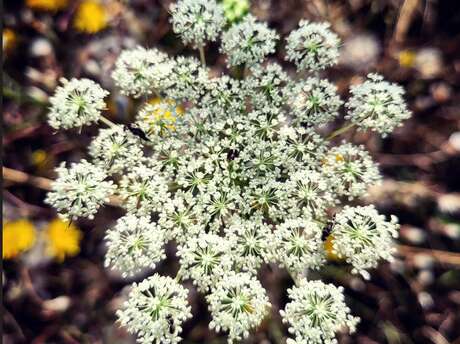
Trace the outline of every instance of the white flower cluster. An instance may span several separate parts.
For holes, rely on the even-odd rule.
[[[138,283],[134,283],[129,294],[128,300],[124,303],[123,308],[117,312],[119,318],[119,322],[131,332],[138,334],[138,342],[144,344],[174,344],[180,342],[179,334],[182,329],[182,325],[184,321],[191,317],[191,308],[188,304],[187,299],[188,292],[185,288],[169,277],[164,277],[156,274]]]
[[[291,106],[296,116],[296,120],[309,125],[319,125],[324,124],[332,120],[339,115],[339,109],[343,102],[342,102],[337,94],[337,87],[326,80],[313,77],[311,77],[299,83],[295,86],[291,96]]]
[[[106,180],[108,176],[107,172],[103,169],[83,159],[81,162],[71,164],[70,168],[66,168],[64,161],[56,170],[58,176],[57,180],[53,183],[53,191],[47,194],[46,202],[55,207],[63,218],[72,220],[81,217],[86,217],[92,220],[102,204],[109,201],[109,196],[113,194],[116,188],[112,180]]]
[[[155,49],[146,49],[139,47],[135,49],[123,51],[116,62],[116,67],[112,73],[112,77],[122,93],[129,96],[133,96],[137,98],[144,96],[153,94],[162,91],[171,86],[171,74],[175,64],[173,60],[170,60],[166,54]]]
[[[368,269],[376,267],[380,259],[391,261],[394,252],[393,239],[397,237],[399,227],[396,216],[392,216],[390,222],[386,221],[385,216],[379,214],[373,205],[361,207],[351,207],[345,206],[343,210],[336,215],[335,222],[332,231],[333,245],[332,252],[340,257],[344,257],[353,267],[352,272],[361,274],[364,278],[369,279],[370,277]]]
[[[242,22],[235,24],[226,32],[222,36],[222,52],[227,55],[227,64],[230,66],[235,66],[243,64],[250,66],[262,62],[265,57],[270,54],[275,52],[276,42],[280,36],[273,30],[269,29],[267,25],[263,23],[257,22],[256,18],[251,15],[247,15]]]
[[[280,312],[284,322],[290,324],[289,332],[294,335],[295,339],[288,339],[287,344],[336,344],[335,333],[347,326],[350,332],[354,332],[359,319],[350,315],[350,310],[344,302],[343,287],[337,287],[331,284],[326,284],[320,281],[308,281],[302,278],[297,285],[287,291],[291,301]]]
[[[133,275],[145,268],[149,268],[153,269],[157,263],[166,257],[163,247],[165,242],[164,231],[155,224],[151,222],[148,216],[144,216],[140,217],[132,214],[128,214],[118,220],[117,224],[114,228],[109,230],[106,235],[106,239],[108,250],[105,259],[105,266],[113,268],[121,272],[124,277]]]
[[[182,40],[186,45],[191,43],[195,47],[200,47],[204,46],[206,41],[215,41],[226,22],[223,8],[217,4],[215,0],[181,0],[171,6],[171,19],[174,32],[180,35]]]
[[[50,99],[51,107],[48,114],[50,126],[56,129],[67,129],[77,127],[81,127],[99,121],[102,112],[107,107],[103,99],[110,93],[103,89],[94,81],[87,79],[73,79],[69,81],[61,78],[62,86],[58,87],[54,95]]]
[[[137,163],[143,156],[141,145],[137,137],[121,126],[115,126],[115,127],[104,129],[100,129],[99,134],[92,142],[89,148],[89,153],[92,158],[95,165],[99,166],[110,173],[117,173],[123,170],[126,165],[132,165]]]
[[[379,133],[384,137],[393,131],[395,127],[400,126],[403,120],[408,119],[411,115],[403,98],[404,90],[401,86],[385,81],[381,75],[375,74],[369,74],[366,81],[361,84],[352,86],[350,90],[351,97],[345,106],[351,111],[345,117],[362,129],[370,129]]]
[[[265,290],[257,279],[249,274],[245,273],[230,273],[218,282],[213,289],[212,293],[206,298],[209,303],[209,309],[213,318],[210,324],[210,328],[214,329],[218,332],[222,330],[229,332],[229,343],[240,340],[249,336],[249,331],[253,328],[258,326],[266,315],[270,305]]]
[[[222,48],[235,75],[212,76],[211,70],[193,57],[170,58],[159,50],[138,48],[121,53],[112,75],[124,94],[139,98],[134,124],[127,126],[112,124],[100,114],[102,98],[107,94],[93,83],[84,89],[77,79],[57,90],[50,116],[50,123],[73,123],[55,127],[81,126],[76,120],[96,115],[110,128],[101,130],[88,149],[92,160],[57,168],[58,177],[47,200],[64,216],[71,218],[93,216],[112,193],[126,213],[106,235],[107,247],[106,264],[127,276],[156,267],[165,257],[164,246],[171,241],[176,243],[180,267],[175,280],[155,274],[134,287],[120,314],[120,321],[144,343],[177,343],[182,324],[190,315],[185,289],[178,284],[182,280],[191,280],[198,291],[206,294],[212,319],[209,327],[229,333],[229,342],[242,340],[259,325],[269,310],[268,294],[257,278],[262,266],[275,263],[287,270],[297,284],[288,292],[291,299],[282,314],[294,337],[289,343],[335,343],[334,333],[346,325],[353,331],[357,320],[350,316],[340,288],[305,279],[311,269],[320,272],[332,254],[338,257],[343,267],[364,276],[382,260],[390,260],[398,225],[393,217],[389,222],[372,207],[348,207],[348,201],[363,196],[368,187],[380,181],[378,168],[364,147],[345,142],[335,144],[334,137],[356,124],[387,133],[409,113],[394,114],[404,108],[401,89],[373,76],[361,86],[355,86],[347,106],[352,112],[347,117],[353,122],[325,137],[321,136],[331,128],[329,122],[339,117],[342,102],[333,83],[316,76],[303,78],[304,70],[315,72],[336,63],[339,40],[326,25],[304,22],[288,37],[287,58],[297,64],[299,75],[288,75],[279,64],[262,62],[266,56],[274,51],[278,34],[249,15],[222,34]],[[205,42],[216,38],[223,25],[220,4],[201,0],[181,0],[173,9],[173,27],[183,40],[201,49]]]
[[[302,20],[299,24],[299,28],[291,32],[287,39],[287,59],[296,63],[299,70],[313,70],[311,71],[321,70],[336,64],[339,56],[339,50],[340,40],[337,35],[330,30],[330,24],[326,23],[312,23],[306,20]]]

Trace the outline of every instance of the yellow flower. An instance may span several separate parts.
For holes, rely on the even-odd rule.
[[[415,52],[414,52],[410,50],[404,50],[399,53],[398,58],[400,66],[407,68],[410,68],[414,66],[416,56]]]
[[[5,259],[9,259],[14,258],[23,252],[31,248],[34,244],[36,240],[36,231],[33,223],[26,219],[21,219],[11,222],[6,222],[3,227],[2,256]]]
[[[49,256],[53,257],[60,262],[64,260],[66,256],[76,256],[80,251],[80,246],[79,246],[82,235],[81,231],[74,225],[57,218],[49,223],[45,231],[45,238],[47,243],[46,252]]]
[[[96,33],[102,30],[107,27],[108,23],[108,14],[106,10],[103,5],[98,2],[91,0],[88,0],[81,2],[77,9],[74,20],[74,26],[78,31],[91,34]]]
[[[17,37],[14,31],[8,28],[5,28],[2,33],[2,40],[3,38],[2,44],[3,52],[6,53],[10,52],[15,46],[17,41]]]
[[[48,155],[47,151],[40,149],[36,149],[38,150],[33,151],[31,155],[31,161],[34,166],[41,172],[46,171],[51,168],[54,164],[54,160],[52,156]]]
[[[329,235],[324,243],[324,248],[326,252],[326,255],[329,260],[338,261],[342,260],[338,255],[333,252],[333,242],[334,238],[333,235]]]
[[[49,11],[57,11],[63,9],[67,6],[68,2],[68,0],[27,0],[26,5],[31,8],[36,10]]]

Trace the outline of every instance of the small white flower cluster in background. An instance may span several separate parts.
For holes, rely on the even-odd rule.
[[[56,129],[67,129],[75,127],[79,127],[99,121],[101,112],[107,107],[103,99],[110,93],[103,89],[94,81],[87,79],[73,79],[69,81],[65,79],[61,79],[62,86],[57,88],[55,94],[50,99],[51,107],[48,116],[50,126]]]
[[[111,75],[124,94],[138,99],[133,124],[113,124],[104,116],[106,91],[92,81],[84,79],[64,82],[51,99],[49,122],[52,127],[67,129],[100,122],[109,127],[101,130],[89,147],[90,160],[57,167],[57,178],[46,200],[68,219],[93,218],[100,207],[112,197],[126,212],[106,234],[107,251],[105,265],[128,277],[148,273],[165,259],[165,245],[171,241],[176,244],[179,269],[175,279],[155,274],[133,285],[128,299],[118,313],[120,322],[143,343],[178,343],[183,322],[191,317],[186,290],[180,283],[189,280],[206,298],[211,316],[210,328],[227,333],[229,342],[238,342],[249,336],[270,312],[268,293],[258,279],[264,265],[278,265],[290,274],[296,285],[287,291],[290,301],[280,313],[292,336],[287,343],[336,343],[335,334],[344,328],[354,331],[357,321],[345,304],[343,289],[307,278],[309,270],[320,276],[331,255],[343,268],[367,278],[380,261],[390,261],[399,225],[394,217],[388,219],[372,206],[350,206],[349,201],[356,200],[381,179],[377,166],[365,147],[334,139],[353,126],[386,135],[409,116],[403,97],[402,88],[372,74],[362,85],[353,86],[345,108],[351,110],[345,116],[351,123],[325,136],[344,109],[335,84],[321,77],[318,71],[337,63],[339,38],[330,31],[328,24],[303,21],[287,38],[286,58],[297,66],[297,75],[289,74],[277,63],[264,63],[265,58],[274,51],[279,35],[251,15],[232,25],[226,24],[220,4],[213,0],[180,0],[171,8],[173,29],[185,43],[199,49],[201,62],[193,57],[170,57],[160,50],[139,48],[122,52]],[[213,76],[203,57],[205,43],[219,38],[232,75]]]
[[[362,129],[370,129],[379,133],[384,137],[393,131],[395,127],[400,126],[402,121],[409,118],[411,114],[406,105],[403,98],[404,90],[401,86],[390,83],[384,80],[382,76],[377,74],[369,74],[366,81],[361,84],[352,86],[350,92],[352,96],[346,104],[346,106],[350,111],[345,117]]]
[[[350,332],[354,332],[359,319],[350,315],[350,310],[345,303],[342,287],[337,287],[331,284],[326,284],[320,281],[309,281],[302,279],[292,288],[288,290],[288,296],[291,301],[286,305],[285,309],[280,312],[284,322],[289,324],[289,332],[294,335],[294,340],[288,339],[287,343],[292,344],[301,344],[305,343],[318,344],[336,344],[335,333],[344,327],[348,327]]]
[[[204,0],[183,0],[178,4],[173,4],[171,8],[171,20],[173,25],[173,29],[175,33],[180,35],[184,44],[192,44],[193,47],[203,47],[207,41],[215,41],[226,23],[223,8],[212,1]]]

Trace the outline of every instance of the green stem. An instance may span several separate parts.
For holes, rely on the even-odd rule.
[[[175,279],[175,281],[179,283],[180,281],[181,283],[182,277],[182,269],[180,268],[177,273]]]
[[[205,47],[202,46],[198,47],[198,48],[200,56],[200,59],[203,66],[206,66],[206,60],[204,48]]]
[[[329,136],[325,139],[330,140],[354,127],[357,124],[353,123],[351,123],[347,125],[336,130],[329,135]]]

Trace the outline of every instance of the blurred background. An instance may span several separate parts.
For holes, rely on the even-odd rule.
[[[197,55],[195,51],[185,48],[171,30],[168,11],[171,0],[5,0],[3,16],[3,276],[3,343],[134,343],[135,339],[117,326],[114,313],[126,295],[126,286],[148,275],[150,270],[128,281],[103,267],[104,232],[121,214],[121,210],[106,206],[93,221],[79,221],[70,225],[57,219],[55,211],[43,202],[56,166],[62,161],[75,161],[85,156],[87,147],[97,128],[54,132],[46,123],[48,99],[62,77],[86,77],[97,81],[113,93],[108,100],[108,113],[114,122],[129,123],[135,109],[129,99],[117,93],[109,74],[121,50],[139,45],[163,49],[170,54]],[[366,202],[374,202],[382,213],[398,215],[402,225],[395,263],[381,265],[368,282],[350,275],[340,262],[332,262],[322,273],[325,279],[345,287],[348,303],[354,314],[363,318],[355,335],[339,334],[339,343],[460,343],[460,0],[352,0],[348,1],[318,0],[223,0],[229,22],[237,21],[249,11],[286,36],[302,18],[330,22],[343,41],[340,65],[327,71],[326,76],[337,84],[342,97],[346,100],[348,85],[360,82],[368,72],[377,72],[405,87],[413,117],[384,141],[374,134],[353,134],[353,140],[366,146],[379,164],[385,178],[383,185],[372,189]],[[275,309],[286,304],[285,290],[293,283],[283,270],[263,268],[259,275],[274,305],[272,314],[246,343],[284,343],[287,334]],[[190,299],[195,317],[186,323],[183,333],[184,343],[225,343],[225,337],[208,330],[209,317],[203,297],[191,288]],[[218,44],[207,45],[207,58],[215,76],[225,71],[225,58],[218,55]],[[167,248],[168,258],[158,269],[160,273],[173,275],[178,266],[174,259],[175,247]],[[281,45],[277,56],[270,56],[291,71],[292,66],[283,62],[284,51]]]

